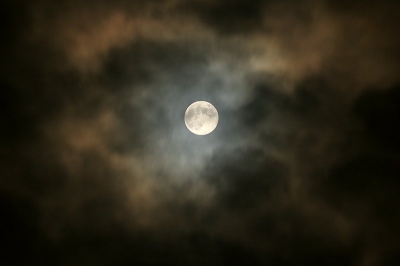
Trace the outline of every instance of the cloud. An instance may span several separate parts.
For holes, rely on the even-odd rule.
[[[390,265],[396,260],[399,247],[397,226],[399,218],[393,208],[399,200],[395,189],[398,185],[399,134],[397,125],[399,92],[398,65],[395,55],[399,44],[396,29],[395,3],[372,4],[323,1],[292,2],[196,1],[189,2],[175,1],[92,1],[79,4],[71,1],[5,3],[12,16],[1,16],[7,26],[3,35],[10,36],[2,45],[3,62],[0,85],[1,153],[0,202],[9,216],[1,222],[8,229],[0,243],[8,251],[18,248],[27,257],[7,255],[11,264],[32,265],[123,265],[127,264],[148,265],[302,264],[307,265]],[[206,137],[195,136],[186,129],[183,120],[184,111],[193,101],[208,100],[219,110],[219,124],[215,131]]]
[[[263,8],[266,4],[261,1],[256,1],[251,4],[245,1],[221,1],[217,2],[213,1],[193,1],[191,2],[182,2],[178,4],[178,9],[182,12],[189,12],[198,16],[201,21],[217,30],[218,33],[223,34],[247,34],[258,30],[262,28]]]

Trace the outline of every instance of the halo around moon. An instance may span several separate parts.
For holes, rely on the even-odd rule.
[[[186,110],[184,119],[187,127],[191,132],[197,135],[206,135],[212,132],[217,126],[219,117],[217,110],[211,103],[204,101],[198,101],[191,104]]]

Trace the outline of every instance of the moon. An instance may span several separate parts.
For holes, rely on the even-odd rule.
[[[198,101],[191,104],[187,109],[185,113],[184,120],[187,127],[191,132],[197,135],[206,135],[212,132],[217,126],[219,118],[217,109],[210,103],[205,101]]]

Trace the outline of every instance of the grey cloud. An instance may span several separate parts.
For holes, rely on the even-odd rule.
[[[10,16],[1,16],[6,26],[2,34],[10,37],[2,43],[1,104],[1,167],[0,203],[7,215],[0,223],[6,229],[0,242],[7,255],[6,259],[13,265],[247,265],[390,265],[396,262],[399,249],[396,206],[399,169],[398,105],[399,95],[395,57],[399,39],[392,34],[397,17],[390,16],[385,20],[386,11],[397,5],[385,1],[375,14],[370,5],[314,1],[309,5],[290,2],[198,1],[187,3],[170,1],[92,2],[78,4],[69,0],[58,4],[42,1],[34,4],[21,1],[5,3]],[[209,100],[219,111],[219,126],[207,137],[196,137],[185,128],[183,115],[186,108],[196,100]]]

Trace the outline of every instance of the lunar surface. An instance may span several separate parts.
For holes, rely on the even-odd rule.
[[[187,109],[185,113],[185,123],[188,129],[193,133],[197,135],[206,135],[212,132],[217,126],[219,117],[216,109],[211,103],[204,101],[198,101],[191,104]]]

